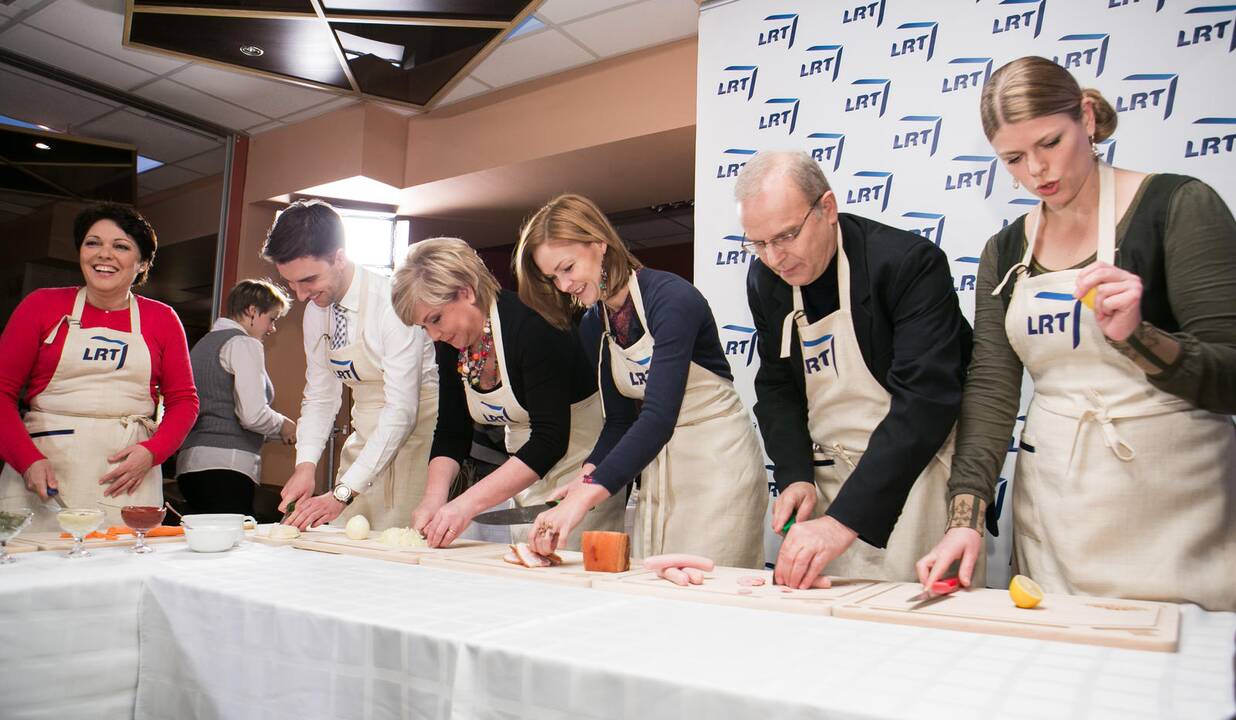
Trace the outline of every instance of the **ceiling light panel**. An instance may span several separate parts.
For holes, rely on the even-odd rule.
[[[501,38],[529,18],[543,0],[132,0],[126,45],[201,59],[207,65],[309,83],[349,95],[403,104],[419,110],[432,107],[479,62],[497,47]]]

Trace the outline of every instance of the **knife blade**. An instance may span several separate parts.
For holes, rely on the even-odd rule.
[[[488,512],[477,515],[473,518],[474,522],[489,525],[511,525],[532,523],[539,514],[556,506],[559,502],[552,501],[541,504]]]

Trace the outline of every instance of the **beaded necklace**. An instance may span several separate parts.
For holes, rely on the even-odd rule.
[[[465,378],[475,388],[479,387],[484,369],[489,356],[493,348],[493,337],[490,319],[485,320],[482,336],[475,349],[466,348],[459,351],[457,368],[460,375]]]

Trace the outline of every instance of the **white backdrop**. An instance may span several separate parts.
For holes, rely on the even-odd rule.
[[[1014,58],[1034,53],[1070,68],[1082,86],[1098,88],[1119,112],[1119,129],[1101,148],[1109,163],[1140,170],[1189,174],[1211,183],[1232,207],[1236,198],[1236,96],[1231,79],[1236,67],[1236,5],[1203,0],[885,0],[863,3],[852,0],[718,0],[704,5],[699,26],[695,216],[695,283],[710,301],[740,392],[749,409],[755,403],[752,382],[758,362],[743,284],[749,259],[740,249],[741,230],[732,199],[734,179],[745,161],[760,150],[800,149],[812,152],[829,178],[842,209],[926,236],[948,252],[962,309],[972,321],[976,264],[987,238],[1037,202],[1024,190],[1016,190],[982,134],[978,113],[979,89],[994,70]],[[990,585],[1008,584],[1013,444],[998,485],[1000,537],[988,539]]]

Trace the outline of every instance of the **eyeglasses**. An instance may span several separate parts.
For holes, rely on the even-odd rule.
[[[799,235],[824,194],[820,194],[810,205],[802,221],[795,229],[781,234],[767,241],[757,241],[751,240],[744,235],[741,246],[744,251],[754,254],[763,255],[771,248],[783,249],[787,245],[795,240]]]

